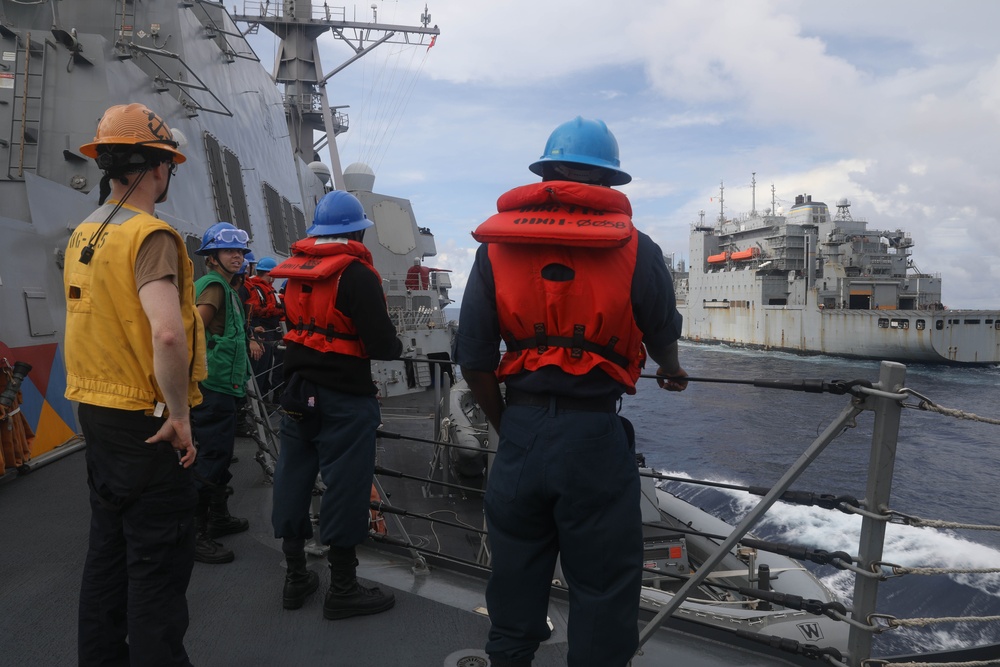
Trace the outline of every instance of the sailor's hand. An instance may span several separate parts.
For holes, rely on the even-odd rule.
[[[658,367],[656,375],[664,378],[656,381],[660,387],[668,391],[683,391],[687,388],[688,382],[684,379],[689,375],[684,369],[678,366],[673,372],[668,372],[662,367]]]
[[[182,467],[189,468],[195,461],[197,452],[193,439],[190,426],[189,417],[179,418],[170,416],[153,436],[145,441],[150,444],[159,442],[169,442],[178,453],[179,463]]]
[[[249,346],[249,353],[251,357],[254,361],[258,361],[262,357],[263,351],[263,345],[259,342],[255,340],[251,340]]]

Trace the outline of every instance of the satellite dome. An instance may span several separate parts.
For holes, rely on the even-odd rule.
[[[331,172],[329,167],[320,161],[315,161],[308,164],[308,167],[321,182],[325,185],[329,183],[331,179]]]
[[[352,191],[372,192],[376,175],[368,165],[361,162],[356,162],[351,164],[345,169],[344,174],[345,190]]]

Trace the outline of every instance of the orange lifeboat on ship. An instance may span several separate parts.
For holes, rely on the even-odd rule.
[[[729,257],[729,252],[723,252],[718,254],[712,255],[707,256],[707,262],[711,264],[718,263],[722,263],[726,261]]]
[[[753,247],[742,251],[733,252],[730,257],[733,261],[744,261],[756,258],[760,256],[760,252],[759,248]],[[711,263],[711,258],[708,259]]]

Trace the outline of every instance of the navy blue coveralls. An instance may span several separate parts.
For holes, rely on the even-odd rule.
[[[275,538],[294,540],[311,538],[313,534],[309,511],[315,479],[319,471],[326,486],[320,508],[320,543],[341,548],[350,548],[363,542],[368,536],[370,493],[375,466],[376,430],[380,422],[380,411],[371,374],[371,359],[399,359],[403,346],[387,313],[381,284],[375,274],[357,261],[346,267],[341,276],[335,307],[351,319],[365,348],[368,358],[319,351],[289,341],[284,358],[284,375],[287,388],[294,373],[316,386],[316,413],[300,422],[284,415],[281,424],[281,448],[275,470],[272,517]]]
[[[614,406],[626,388],[598,369],[583,376],[572,376],[553,366],[512,376],[506,380],[507,406],[503,412],[498,451],[490,471],[485,506],[493,568],[486,595],[492,625],[486,649],[494,665],[529,665],[539,644],[551,635],[546,622],[550,586],[558,554],[569,590],[571,615],[568,629],[569,667],[620,667],[628,663],[638,647],[638,606],[641,583],[642,539],[639,478],[633,445]],[[495,283],[486,243],[480,246],[463,298],[454,358],[464,369],[491,372],[499,366],[500,327],[496,310]],[[647,345],[662,347],[679,339],[682,319],[676,309],[672,282],[659,247],[646,235],[639,232],[636,266],[630,294],[635,319]]]
[[[78,642],[80,667],[126,667],[130,665],[187,667],[191,665],[182,642],[190,621],[185,593],[193,570],[195,533],[194,512],[197,499],[192,470],[179,466],[177,454],[167,442],[152,446],[144,441],[158,431],[165,420],[136,412],[79,404],[79,420],[87,444],[86,455],[92,512],[89,545],[80,592]]]

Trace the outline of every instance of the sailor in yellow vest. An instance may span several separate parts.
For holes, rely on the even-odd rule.
[[[190,666],[182,641],[188,626],[186,591],[194,561],[194,512],[196,501],[192,467],[196,457],[189,418],[190,408],[201,401],[198,382],[206,376],[205,335],[194,302],[193,267],[180,234],[154,215],[154,205],[165,201],[175,166],[185,161],[169,128],[158,115],[139,103],[109,107],[99,123],[94,141],[79,148],[105,173],[101,183],[101,206],[74,230],[68,244],[64,273],[67,308],[65,355],[67,374],[66,398],[79,402],[78,416],[87,445],[86,454],[92,513],[89,544],[80,595],[78,641],[80,666],[115,664]]]

